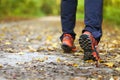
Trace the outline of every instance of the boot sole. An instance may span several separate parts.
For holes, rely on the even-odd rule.
[[[64,44],[62,44],[61,48],[62,48],[64,52],[68,53],[72,51],[72,50],[68,45]]]
[[[88,35],[84,34],[83,34],[80,36],[79,43],[81,47],[84,51],[84,55],[83,60],[85,61],[89,60],[98,61],[96,59],[92,54],[93,50],[92,49],[92,42],[89,37]]]

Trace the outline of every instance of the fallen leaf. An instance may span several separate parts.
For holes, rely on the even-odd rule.
[[[91,63],[95,61],[92,60],[87,60],[84,62]]]
[[[98,75],[98,80],[103,80],[103,76],[102,75]]]
[[[20,52],[17,54],[21,55],[26,54],[24,52]]]
[[[0,43],[2,41],[1,37],[0,39]]]
[[[120,76],[114,76],[114,80],[120,80]]]
[[[52,47],[56,49],[58,47],[58,43],[54,43],[53,42]]]
[[[31,40],[28,38],[26,38],[26,41],[29,42]]]
[[[105,63],[103,64],[109,67],[113,67],[114,63],[112,62],[107,62],[109,63]]]
[[[28,46],[30,52],[36,52],[37,50],[31,46]]]
[[[104,63],[105,61],[101,59],[97,61],[100,63]]]
[[[50,47],[47,47],[48,51],[54,51],[55,50],[52,46],[48,46]]]
[[[2,33],[1,32],[0,37],[4,36],[6,35]]]
[[[118,41],[117,40],[113,40],[112,43],[114,44],[118,44]]]
[[[41,40],[42,39],[41,36],[37,36],[36,38],[37,40]]]
[[[45,50],[43,47],[39,47],[37,50],[37,52],[39,52]]]
[[[33,59],[40,62],[44,62],[46,60],[42,58],[35,58]]]
[[[6,51],[12,53],[15,51],[11,48],[7,48]]]
[[[114,78],[112,77],[108,80],[114,80]]]
[[[57,61],[58,63],[62,61],[61,60],[58,56]]]
[[[12,43],[8,41],[4,43],[7,45],[10,45]]]
[[[73,63],[73,67],[78,67],[79,65],[77,63]]]
[[[25,31],[21,31],[20,34],[21,35],[25,35]]]
[[[120,71],[120,67],[116,68],[115,69],[115,70]]]
[[[52,40],[52,36],[47,36],[47,41],[51,41]]]
[[[3,66],[4,65],[0,64],[0,68],[3,68]]]
[[[75,52],[74,54],[75,56],[79,56],[83,53],[78,52]]]

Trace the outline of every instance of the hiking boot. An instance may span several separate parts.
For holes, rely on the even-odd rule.
[[[96,39],[95,41],[95,39],[91,33],[87,31],[86,31],[80,36],[79,43],[81,47],[84,51],[84,58],[83,56],[84,61],[90,60],[97,61],[100,59],[97,49],[98,43]]]
[[[64,34],[63,36],[61,48],[62,48],[64,52],[75,52],[76,51],[76,47],[74,45],[74,41],[73,37],[69,34]]]

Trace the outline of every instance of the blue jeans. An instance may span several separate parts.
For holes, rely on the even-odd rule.
[[[95,39],[99,42],[102,35],[102,27],[101,29],[102,21],[102,16],[103,4],[103,0],[85,0],[85,5],[84,3],[85,9],[85,20],[84,18],[85,27],[82,32],[87,31],[91,32]],[[74,39],[75,39],[75,35],[76,35],[74,31],[75,24],[76,20],[76,15],[77,5],[78,1],[76,0],[62,0],[61,5],[61,15],[62,31],[64,33],[62,34],[61,39],[62,39],[63,34],[65,34],[66,33],[71,34]]]

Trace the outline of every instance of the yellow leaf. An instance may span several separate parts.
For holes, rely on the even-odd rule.
[[[74,68],[75,67],[78,67],[78,64],[77,63],[73,63]]]
[[[58,63],[62,61],[61,60],[58,56],[57,61]]]
[[[120,67],[119,67],[114,70],[120,71]]]
[[[83,53],[78,52],[75,52],[74,54],[75,56],[79,56]]]
[[[30,52],[35,52],[38,51],[31,46],[28,46]]]
[[[41,40],[42,39],[41,36],[37,36],[36,38],[37,40]]]
[[[26,53],[20,52],[17,54],[22,55]]]
[[[50,41],[52,40],[52,36],[47,36],[47,40]]]
[[[114,63],[112,62],[108,62],[110,63],[104,63],[105,65],[109,67],[113,67]]]
[[[26,40],[28,43],[30,39],[28,38],[26,38]]]
[[[8,41],[4,43],[7,45],[10,45],[12,43]]]
[[[14,51],[12,48],[8,48],[5,50],[11,53],[15,52]]]
[[[112,43],[114,44],[118,44],[118,41],[117,40],[113,40]]]
[[[52,46],[53,48],[57,48],[58,47],[58,43],[53,43]]]
[[[5,36],[5,34],[1,33],[0,36]]]
[[[104,63],[104,60],[101,59],[97,61],[100,63]]]
[[[25,35],[25,31],[21,31],[20,34],[21,35]]]
[[[92,60],[88,60],[84,62],[91,63],[95,61]]]
[[[34,60],[41,62],[44,62],[45,60],[41,58],[35,58]]]
[[[39,51],[43,51],[45,49],[42,47],[40,47],[36,50],[39,52]]]
[[[0,39],[0,43],[2,41],[1,37]]]
[[[51,46],[50,46],[46,48],[50,51],[54,51],[54,48]]]
[[[3,66],[4,65],[0,64],[0,68],[3,68]]]
[[[112,77],[108,80],[114,80],[114,78]]]

